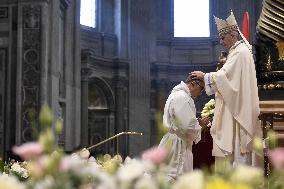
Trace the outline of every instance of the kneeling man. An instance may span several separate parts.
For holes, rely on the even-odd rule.
[[[164,147],[169,151],[168,157],[167,159],[169,163],[169,174],[168,172],[169,181],[173,181],[180,175],[193,169],[193,161],[192,146],[193,142],[197,143],[201,138],[201,127],[206,126],[209,122],[208,118],[200,119],[196,119],[196,110],[193,98],[199,96],[202,92],[204,88],[204,82],[198,79],[192,80],[189,75],[185,82],[181,81],[181,83],[173,88],[166,102],[164,110],[163,119],[163,125],[169,128],[169,132],[163,136],[159,146]]]

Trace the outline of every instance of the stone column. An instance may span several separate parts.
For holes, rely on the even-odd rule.
[[[152,57],[155,51],[153,48],[155,41],[155,24],[154,26],[155,10],[153,7],[153,1],[145,0],[138,0],[134,1],[130,1],[129,13],[130,17],[129,28],[129,49],[130,53],[129,76],[129,127],[130,131],[143,132],[143,137],[131,136],[129,138],[129,154],[132,156],[139,155],[144,150],[150,147],[150,134],[151,130],[150,121],[150,87],[151,83],[150,74],[150,62],[152,61]]]
[[[42,15],[43,9],[48,2],[35,0],[33,1],[19,1],[18,8],[19,17],[18,24],[18,43],[17,66],[17,94],[16,129],[16,144],[18,144],[32,140],[32,127],[30,117],[37,118],[40,109],[41,101],[40,96],[41,98],[41,79],[42,57]]]
[[[162,121],[163,117],[162,119],[163,114],[164,106],[166,102],[168,95],[168,81],[165,79],[159,79],[155,81],[156,83],[155,91],[155,95],[153,98],[153,103],[154,107],[152,107],[152,111],[151,132],[151,145],[158,144],[161,139],[160,133],[158,131],[158,127],[157,129],[159,122],[157,121]]]
[[[92,54],[92,52],[86,49],[85,49],[81,51],[82,55],[81,66],[81,144],[80,142],[81,147],[86,147],[88,144],[88,91],[89,79],[90,69],[88,68],[88,64],[90,64],[90,58]]]
[[[124,115],[125,103],[125,99],[126,101],[124,94],[125,83],[125,79],[121,78],[122,77],[119,77],[115,78],[115,87],[116,85],[115,92],[115,113],[116,111],[115,119],[116,125],[115,130],[116,128],[116,133],[125,132],[123,131],[128,131],[127,125],[125,125]],[[128,152],[127,141],[127,136],[123,136],[118,138],[118,149],[116,149],[121,155],[126,156]]]
[[[168,95],[168,81],[167,81],[164,79],[157,81],[157,99],[156,97],[157,103],[157,107],[156,107],[158,112],[162,112],[160,113],[163,114],[164,106],[166,102]]]
[[[89,70],[88,68],[83,68],[82,66],[81,71],[82,78],[81,81],[81,119],[81,145],[82,147],[86,147],[88,144],[88,84],[89,80],[88,76]]]

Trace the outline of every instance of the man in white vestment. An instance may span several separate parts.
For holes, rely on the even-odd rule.
[[[186,172],[193,170],[193,161],[192,146],[193,142],[197,143],[201,138],[201,127],[206,126],[209,122],[208,118],[200,119],[196,119],[196,110],[193,98],[200,95],[204,88],[204,82],[200,80],[191,80],[190,76],[188,76],[187,80],[174,87],[166,102],[164,109],[163,120],[163,124],[169,129],[168,133],[164,135],[158,147],[165,147],[168,151],[168,158],[167,156],[169,170],[168,174],[168,178],[170,182],[175,180],[178,176]]]
[[[252,165],[252,141],[255,135],[260,135],[261,131],[258,118],[260,111],[255,67],[250,45],[243,36],[239,29],[232,11],[231,14],[225,21],[215,17],[215,20],[220,40],[220,44],[224,46],[228,51],[228,56],[226,61],[222,68],[216,72],[206,73],[199,71],[192,72],[192,78],[205,80],[205,90],[208,96],[209,95],[215,94],[215,102],[216,100],[213,122],[210,130],[213,140],[213,146],[212,155],[215,156],[215,160],[229,159],[233,165],[242,164]],[[240,36],[243,40],[238,40]]]

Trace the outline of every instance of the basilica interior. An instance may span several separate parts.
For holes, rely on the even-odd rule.
[[[35,118],[36,127],[40,127],[37,122],[40,109],[43,104],[48,104],[56,118],[62,118],[64,122],[63,132],[56,140],[68,154],[78,149],[91,146],[122,132],[136,132],[144,135],[126,134],[113,141],[104,144],[92,149],[91,154],[112,153],[118,152],[124,156],[138,156],[143,150],[158,144],[157,113],[162,113],[167,98],[173,86],[184,80],[191,71],[198,70],[205,72],[215,71],[222,48],[219,43],[218,35],[213,15],[226,19],[232,9],[241,28],[244,12],[249,12],[249,41],[253,48],[258,80],[260,103],[268,114],[263,116],[263,120],[273,123],[280,139],[284,136],[283,117],[273,119],[274,113],[283,113],[284,87],[284,72],[283,43],[281,59],[281,47],[276,46],[276,40],[283,41],[284,37],[283,27],[283,0],[266,0],[262,1],[248,0],[208,0],[208,10],[205,6],[198,11],[208,15],[208,36],[175,36],[175,16],[175,0],[0,0],[0,156],[6,159],[14,156],[12,147],[33,140],[33,129],[30,119]],[[195,162],[196,167],[206,164],[211,164],[214,160],[211,153],[212,140],[208,131],[204,131],[202,141],[192,149],[196,157]],[[273,30],[264,28],[273,25],[266,22],[263,9],[267,4],[277,11],[277,5],[282,9],[282,23],[276,23],[275,34],[266,34]],[[199,117],[205,103],[212,98],[204,93],[194,100]],[[192,18],[185,17],[182,24],[195,29],[200,27],[200,17],[193,14]],[[88,18],[87,23],[82,18],[83,13]],[[263,130],[267,129],[265,124]]]

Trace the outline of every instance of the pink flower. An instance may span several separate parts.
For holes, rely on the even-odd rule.
[[[268,154],[270,160],[275,169],[284,169],[284,150],[283,146],[281,149],[280,147],[269,151]]]
[[[166,158],[167,154],[167,150],[165,148],[159,147],[155,147],[151,148],[145,151],[142,155],[142,159],[144,160],[148,160],[156,164],[159,164]]]
[[[61,161],[59,166],[59,170],[62,172],[68,172],[66,171],[70,170],[71,166],[71,161],[70,157],[64,157]]]
[[[38,157],[42,154],[43,150],[43,148],[39,143],[35,142],[28,142],[30,143],[26,143],[18,147],[17,146],[13,147],[13,152],[18,155],[25,160],[29,160],[34,159]]]

